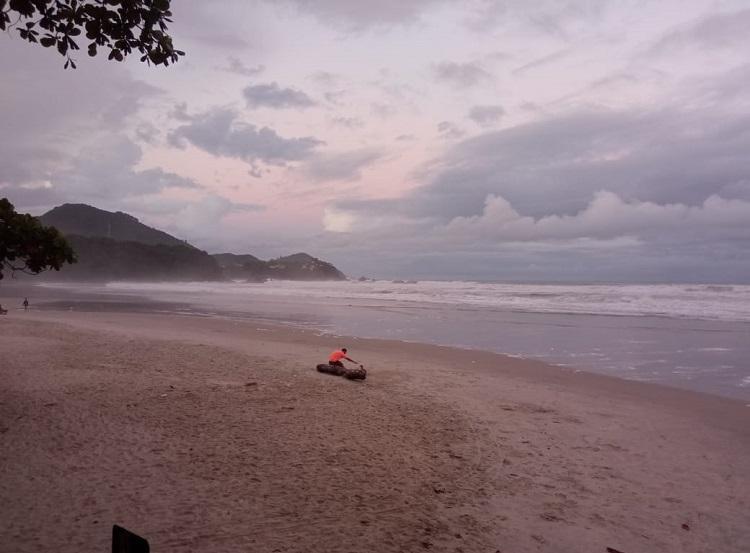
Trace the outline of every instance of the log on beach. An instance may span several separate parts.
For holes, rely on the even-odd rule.
[[[316,368],[318,372],[344,377],[351,380],[362,380],[366,379],[366,370],[362,367],[353,369],[336,365],[324,364],[318,364]]]

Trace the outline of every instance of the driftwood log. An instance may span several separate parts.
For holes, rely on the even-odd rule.
[[[316,368],[318,372],[339,376],[352,380],[366,380],[366,370],[361,366],[358,368],[351,368],[327,364],[318,364]]]

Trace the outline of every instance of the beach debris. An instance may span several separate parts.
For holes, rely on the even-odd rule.
[[[606,547],[606,549],[607,553],[623,553],[623,552],[614,548],[610,547]]]
[[[690,530],[690,526],[686,523],[683,523],[681,526],[682,529],[688,531]]]
[[[446,489],[440,486],[433,486],[433,491],[437,494],[442,494],[446,493]]]
[[[150,553],[150,548],[147,540],[117,525],[113,525],[112,536],[112,553]]]
[[[316,369],[320,373],[331,374],[337,376],[342,376],[350,380],[365,380],[367,373],[363,366],[354,369],[342,366],[327,364],[317,364]]]
[[[248,387],[257,386],[258,384],[257,382],[251,381],[253,382],[249,382],[245,383],[245,386]]]

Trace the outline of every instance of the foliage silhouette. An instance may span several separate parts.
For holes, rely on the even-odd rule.
[[[20,38],[47,48],[54,47],[66,60],[64,67],[76,68],[76,63],[70,53],[80,49],[76,38],[83,34],[90,41],[87,48],[89,56],[96,56],[100,48],[109,50],[108,59],[121,61],[136,50],[142,54],[139,61],[166,66],[177,61],[185,52],[174,49],[171,36],[167,32],[167,23],[171,23],[170,0],[0,0],[0,30],[5,30],[17,25]]]
[[[34,217],[30,215],[17,213],[13,205],[5,198],[1,198],[0,203],[0,279],[3,279],[3,270],[18,271],[30,274],[37,274],[48,269],[59,270],[64,263],[76,263],[76,258],[71,246],[55,227],[45,227]]]

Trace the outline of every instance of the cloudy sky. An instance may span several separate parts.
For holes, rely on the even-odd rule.
[[[380,2],[341,0],[173,0],[175,45],[188,53],[176,66],[153,68],[131,60],[119,63],[79,56],[77,71],[63,70],[63,58],[6,34],[0,37],[0,196],[6,196],[21,210],[39,214],[63,202],[80,202],[129,213],[213,253],[227,251],[270,257],[302,250],[331,261],[351,276],[559,281],[750,281],[750,22],[749,0],[516,0],[384,0]]]

